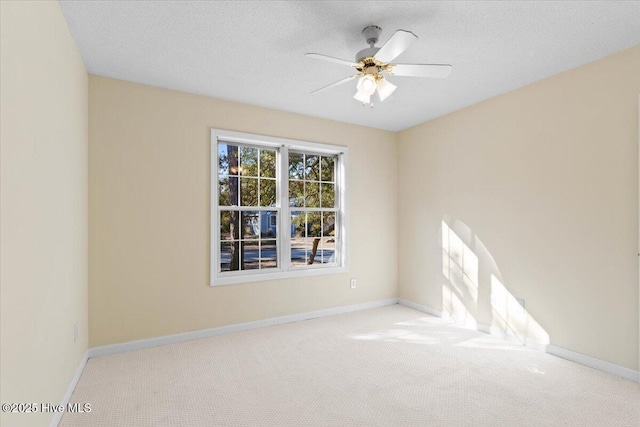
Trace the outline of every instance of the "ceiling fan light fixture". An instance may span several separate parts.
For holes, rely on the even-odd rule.
[[[370,99],[371,95],[366,94],[361,92],[362,91],[358,91],[354,96],[355,99],[363,103],[364,104],[369,104],[371,103]]]
[[[377,90],[380,101],[385,101],[396,89],[395,85],[387,81],[382,73],[397,76],[437,78],[445,78],[452,72],[452,66],[447,64],[398,64],[392,62],[408,48],[418,37],[410,31],[398,30],[380,47],[375,47],[382,30],[379,26],[372,25],[365,28],[362,33],[369,46],[357,53],[354,62],[316,53],[310,53],[304,54],[308,57],[345,65],[355,69],[357,73],[314,91],[310,94],[315,94],[348,82],[352,79],[357,79],[357,92],[353,98],[373,108],[371,100]]]
[[[357,85],[358,93],[364,95],[370,96],[374,94],[377,86],[375,77],[370,74],[366,74],[359,79]]]
[[[380,78],[378,82],[377,83],[377,90],[381,101],[383,101],[393,93],[397,87],[398,86],[396,86],[389,82],[384,78]]]

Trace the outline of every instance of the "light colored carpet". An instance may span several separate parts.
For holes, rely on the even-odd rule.
[[[148,349],[90,359],[72,397],[71,402],[91,403],[91,413],[64,415],[60,427],[229,426],[458,426],[517,427],[521,426],[640,427],[640,387],[635,383],[540,352],[524,348],[485,334],[452,326],[445,321],[405,307],[396,305]]]

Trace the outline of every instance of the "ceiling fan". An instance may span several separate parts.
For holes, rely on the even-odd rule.
[[[370,47],[357,52],[354,62],[316,53],[308,53],[304,55],[313,58],[350,66],[356,69],[358,73],[311,92],[312,95],[345,83],[353,79],[358,78],[357,91],[354,98],[366,105],[373,106],[371,98],[377,90],[379,100],[383,101],[394,92],[396,86],[389,82],[382,73],[394,76],[423,77],[436,78],[446,78],[452,72],[452,66],[447,64],[393,64],[392,61],[409,47],[418,37],[410,31],[397,30],[381,48],[375,47],[382,30],[379,26],[372,25],[365,28],[361,31]]]

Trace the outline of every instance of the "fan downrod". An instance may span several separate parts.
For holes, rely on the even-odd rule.
[[[366,41],[369,45],[369,47],[362,50],[357,53],[354,61],[358,63],[367,58],[371,58],[381,49],[374,46],[378,41],[383,28],[376,25],[371,25],[366,27],[362,31],[362,35],[365,37]]]

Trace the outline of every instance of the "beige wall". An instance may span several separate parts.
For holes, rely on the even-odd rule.
[[[402,132],[399,145],[399,296],[407,299],[477,321],[544,341],[633,369],[638,369],[638,95],[640,91],[640,47],[636,47],[563,73]],[[442,221],[449,240],[447,251],[442,250]],[[513,298],[524,298],[527,313],[522,314]],[[492,293],[495,309],[490,306]]]
[[[89,204],[90,218],[90,347],[184,332],[278,316],[395,297],[397,293],[397,257],[396,234],[397,147],[394,133],[272,110],[100,77],[90,76],[89,154],[90,194]],[[216,128],[349,146],[349,274],[343,274],[213,287],[209,287],[209,250],[210,128]],[[349,277],[358,277],[358,289],[349,289]]]
[[[1,388],[2,402],[47,402],[59,404],[87,348],[87,128],[88,76],[57,2],[4,2],[0,3],[1,26],[1,214]],[[8,426],[42,426],[50,422],[51,414],[1,414],[1,424]],[[79,340],[74,343],[74,323],[79,324]]]

